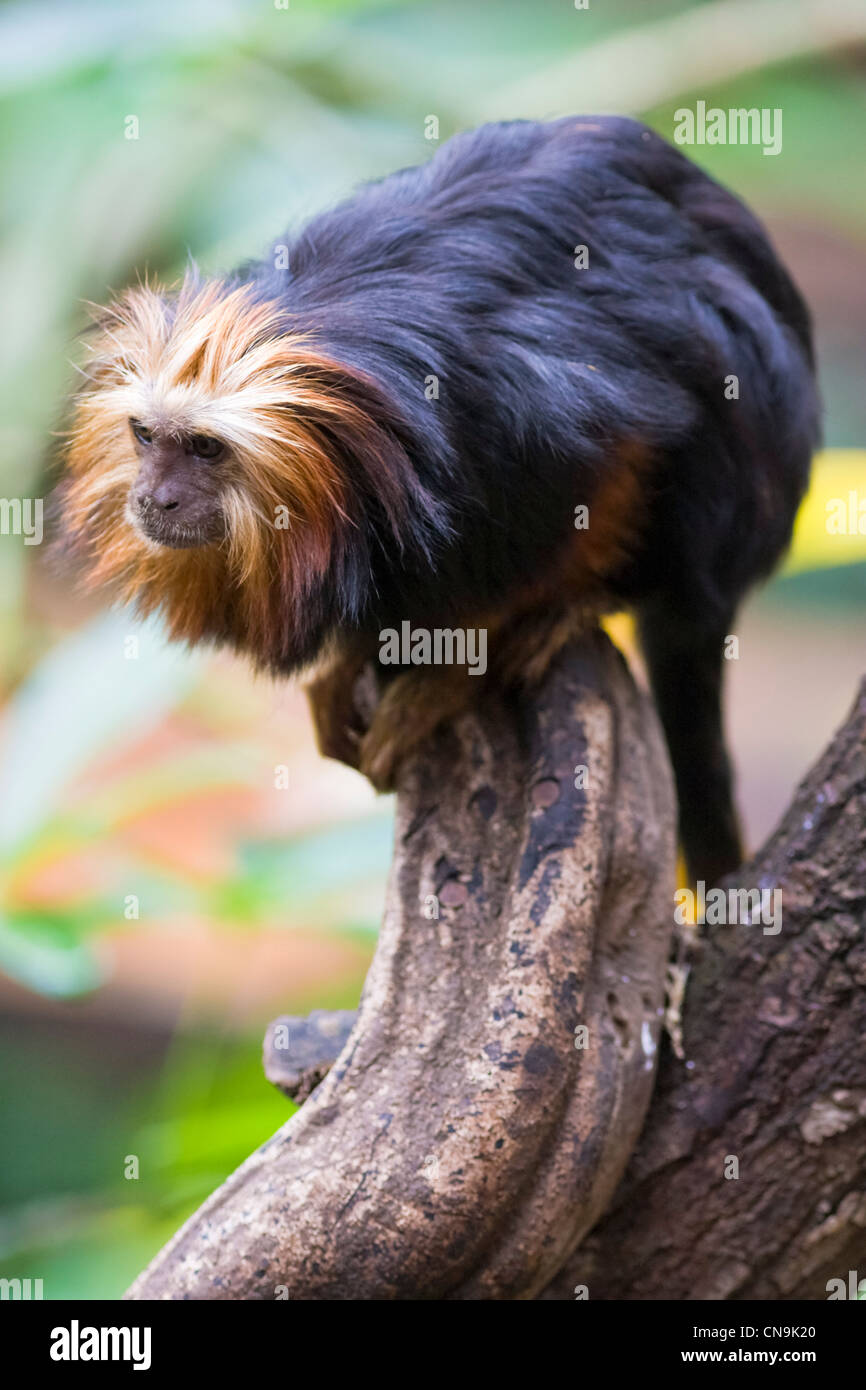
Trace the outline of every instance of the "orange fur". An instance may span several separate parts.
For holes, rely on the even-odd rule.
[[[312,583],[328,573],[336,532],[349,526],[346,480],[330,445],[331,429],[364,437],[371,425],[362,409],[337,388],[346,371],[316,351],[314,343],[288,331],[275,304],[256,299],[250,287],[197,282],[189,276],[174,299],[146,285],[131,289],[97,319],[98,329],[67,450],[68,480],[64,488],[64,517],[69,532],[80,540],[88,559],[91,582],[109,584],[143,613],[163,610],[172,636],[193,643],[207,636],[230,640],[263,658],[273,644],[274,593],[282,599],[281,622],[291,623],[293,604],[301,604]],[[219,437],[230,449],[222,498],[226,539],[192,550],[169,550],[144,538],[127,513],[127,496],[139,468],[129,424],[132,417],[147,426]]]

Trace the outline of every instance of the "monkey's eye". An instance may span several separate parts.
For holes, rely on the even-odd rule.
[[[214,460],[222,455],[224,448],[223,443],[218,439],[200,434],[194,434],[190,440],[190,448],[194,455],[204,460]]]
[[[136,439],[142,444],[147,445],[152,442],[152,432],[139,421],[136,419],[130,419],[129,424]]]

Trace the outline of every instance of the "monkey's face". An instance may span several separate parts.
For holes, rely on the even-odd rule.
[[[158,422],[148,426],[136,418],[129,422],[139,460],[138,474],[130,489],[127,510],[132,523],[152,542],[173,548],[186,549],[221,540],[225,535],[225,521],[221,500],[227,452],[225,445],[213,436],[173,432]]]
[[[416,523],[423,540],[437,522],[437,506],[413,473],[402,439],[405,422],[371,377],[327,356],[297,330],[281,305],[262,298],[254,286],[188,278],[174,295],[145,286],[129,291],[100,315],[66,455],[68,476],[59,490],[65,533],[84,554],[92,583],[110,585],[143,614],[161,610],[172,636],[191,642],[214,638],[246,651],[262,666],[286,672],[313,659],[330,632],[343,621],[357,625],[373,585],[370,555],[407,549],[406,529]]]
[[[143,613],[162,609],[173,635],[191,641],[213,636],[247,649],[263,664],[288,668],[315,645],[312,625],[323,623],[334,591],[365,545],[360,483],[396,515],[402,496],[388,452],[394,445],[366,411],[366,385],[293,332],[278,304],[258,298],[253,287],[188,281],[174,297],[138,287],[101,313],[67,452],[68,477],[61,490],[65,529],[84,551],[93,582],[111,584]]]

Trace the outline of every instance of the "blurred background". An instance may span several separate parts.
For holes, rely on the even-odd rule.
[[[696,146],[687,152],[756,207],[814,309],[826,406],[826,443],[786,570],[750,602],[738,626],[740,657],[729,665],[729,724],[750,848],[770,832],[797,782],[844,715],[866,666],[866,120],[866,4],[861,0],[712,0],[693,4],[615,0],[513,0],[377,3],[358,0],[47,1],[0,5],[0,168],[2,172],[0,496],[44,496],[52,440],[74,381],[87,300],[101,301],[145,270],[171,280],[192,254],[205,271],[221,270],[280,241],[280,234],[361,181],[428,158],[450,134],[489,119],[604,111],[639,115],[670,139],[680,105],[782,109],[783,151],[766,157],[759,146]],[[258,1040],[274,1013],[355,1006],[375,940],[390,850],[392,808],[351,771],[317,757],[300,692],[252,677],[239,661],[167,649],[158,631],[85,601],[40,548],[0,534],[0,787],[0,1276],[42,1278],[45,1297],[116,1297],[194,1206],[292,1110],[261,1076]],[[833,499],[848,503],[848,533],[827,530]],[[615,623],[616,636],[629,648],[629,626]]]

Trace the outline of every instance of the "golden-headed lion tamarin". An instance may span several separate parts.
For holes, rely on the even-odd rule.
[[[353,753],[349,677],[391,628],[484,627],[493,634],[492,680],[538,674],[583,614],[628,604],[636,607],[654,689],[672,753],[689,871],[710,881],[736,864],[740,853],[721,726],[721,645],[744,589],[770,569],[788,542],[817,436],[818,409],[807,312],[759,224],[743,205],[647,128],[620,117],[494,124],[452,139],[426,164],[365,188],[291,237],[286,258],[251,263],[224,279],[187,278],[178,291],[134,287],[101,313],[69,444],[62,504],[68,532],[86,551],[90,572],[146,612],[160,610],[174,638],[229,644],[274,673],[331,663],[314,684],[324,749],[355,758],[380,786],[391,784],[402,753],[482,684],[436,668],[379,668],[389,686],[372,726]],[[574,528],[580,506],[589,524]]]

